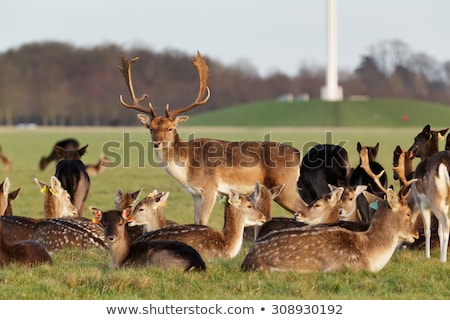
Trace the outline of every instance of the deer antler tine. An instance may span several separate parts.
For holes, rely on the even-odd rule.
[[[199,105],[205,104],[209,100],[210,96],[210,90],[208,86],[209,78],[209,69],[206,63],[206,58],[202,56],[198,50],[196,56],[195,54],[195,59],[191,62],[196,69],[199,75],[199,90],[198,95],[195,101],[191,104],[182,108],[173,111],[169,111],[166,105],[166,116],[169,118],[173,118],[179,114],[186,112],[190,110]]]
[[[124,54],[121,58],[122,64],[122,69],[119,65],[119,70],[120,70],[124,78],[131,95],[134,104],[129,104],[125,102],[123,97],[124,96],[120,95],[120,102],[124,107],[134,109],[144,113],[149,114],[155,118],[156,114],[151,104],[149,104],[149,109],[143,108],[145,107],[140,106],[140,102],[149,97],[149,95],[144,93],[140,98],[136,97],[132,81],[131,72],[131,67],[133,63],[137,61],[140,57],[131,58],[133,59],[128,60]]]
[[[381,183],[380,180],[381,176],[385,173],[383,169],[378,175],[374,174],[370,167],[368,156],[368,151],[366,147],[363,147],[360,152],[361,164],[361,166],[366,172],[374,181],[380,189],[381,190],[387,195],[387,191]]]
[[[399,157],[398,164],[397,166],[392,169],[397,173],[401,183],[405,186],[408,182],[405,175],[405,170],[404,166],[405,158],[405,153],[403,149],[402,152]]]

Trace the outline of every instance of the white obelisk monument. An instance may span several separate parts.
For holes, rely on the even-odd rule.
[[[338,78],[337,55],[337,34],[336,11],[336,0],[327,0],[327,54],[328,62],[327,67],[326,82],[325,86],[321,88],[321,99],[329,101],[338,101],[342,100],[343,96],[343,92],[342,87],[338,86]]]

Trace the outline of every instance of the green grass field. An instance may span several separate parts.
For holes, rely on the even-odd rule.
[[[294,272],[280,273],[243,273],[238,269],[250,245],[246,242],[239,256],[229,261],[208,260],[206,274],[190,274],[153,268],[126,270],[109,270],[108,252],[100,249],[60,251],[51,255],[55,264],[30,268],[13,265],[0,269],[0,299],[189,299],[197,300],[210,299],[443,299],[450,298],[450,263],[439,263],[438,250],[433,250],[431,260],[425,259],[422,251],[397,251],[385,268],[377,273],[353,272],[298,274]],[[128,192],[143,188],[140,199],[153,190],[170,191],[170,196],[165,211],[167,218],[183,223],[193,223],[193,204],[190,196],[154,162],[149,133],[141,126],[122,128],[38,128],[32,131],[14,128],[0,128],[0,143],[5,154],[13,160],[13,172],[6,172],[0,167],[2,178],[8,176],[12,182],[11,190],[21,186],[22,191],[13,203],[14,214],[41,218],[43,207],[43,197],[33,180],[34,176],[48,183],[56,164],[52,164],[44,171],[39,171],[38,164],[40,157],[49,153],[55,141],[68,137],[76,137],[82,145],[89,144],[87,154],[83,157],[84,163],[95,163],[101,154],[107,152],[116,157],[120,164],[91,179],[91,190],[86,204],[86,216],[90,215],[87,206],[93,205],[106,210],[113,208],[114,194],[118,187]],[[182,126],[178,128],[182,138],[209,137],[232,140],[270,140],[290,143],[304,152],[315,143],[341,143],[348,151],[352,165],[358,165],[356,144],[359,140],[364,145],[373,145],[380,141],[379,162],[384,165],[394,186],[399,187],[392,179],[392,153],[397,143],[406,149],[424,124],[411,128],[403,128],[309,127],[204,127]],[[221,229],[223,220],[221,205],[217,203],[210,221],[211,227]],[[276,206],[273,216],[290,216],[283,210]],[[431,123],[436,130],[442,128]]]

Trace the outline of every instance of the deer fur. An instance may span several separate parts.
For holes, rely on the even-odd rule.
[[[233,191],[226,195],[222,195],[222,201],[224,204],[224,224],[221,231],[215,230],[207,226],[194,224],[173,226],[145,233],[139,240],[175,240],[184,242],[188,244],[198,251],[203,258],[208,259],[214,258],[223,259],[229,259],[235,257],[241,249],[243,241],[244,226],[262,225],[266,219],[264,215],[254,207],[248,197]]]
[[[105,156],[101,156],[97,163],[95,164],[86,164],[85,167],[87,173],[90,177],[99,175],[100,174],[104,172],[105,167],[107,167],[109,163],[109,159]]]
[[[8,177],[6,177],[2,183],[0,185],[0,216],[13,216],[12,201],[16,199],[18,195],[21,190],[21,188],[19,188],[11,192],[9,192],[10,186],[10,181]]]
[[[241,266],[242,271],[286,271],[295,270],[303,273],[319,271],[332,272],[349,269],[376,272],[380,270],[387,264],[401,240],[412,242],[419,236],[411,221],[411,212],[405,201],[391,189],[387,191],[387,205],[383,199],[378,198],[378,208],[367,231],[357,232],[339,227],[333,227],[323,228],[319,227],[301,228],[294,228],[269,234],[255,243],[246,256]],[[364,191],[364,195],[370,194]]]
[[[84,163],[81,160],[82,155],[86,152],[88,145],[85,146],[77,150],[70,150],[64,149],[58,146],[55,146],[55,150],[63,159],[59,161],[56,167],[55,175],[60,181],[63,188],[69,193],[72,202],[78,211],[78,215],[82,218],[84,211],[84,205],[89,193],[90,187],[90,177],[86,171]]]
[[[195,139],[188,141],[182,141],[176,129],[179,125],[188,120],[188,116],[177,116],[207,102],[210,96],[210,91],[208,86],[209,76],[209,70],[205,58],[198,53],[192,63],[198,72],[200,80],[199,92],[196,100],[190,105],[170,111],[167,104],[165,116],[157,116],[152,104],[148,108],[140,106],[140,102],[149,96],[145,94],[140,98],[135,95],[131,77],[131,66],[138,58],[129,60],[122,55],[122,71],[134,104],[127,104],[121,95],[120,99],[122,106],[144,112],[137,115],[144,127],[150,130],[153,143],[153,148],[160,164],[170,176],[180,183],[183,188],[193,197],[194,207],[194,223],[206,225],[213,209],[218,193],[229,193],[232,189],[243,194],[252,192],[255,180],[270,188],[284,184],[284,189],[275,200],[280,206],[292,213],[297,211],[306,206],[299,194],[297,188],[301,159],[301,154],[299,150],[289,145],[270,141],[236,141],[232,142],[206,138]]]
[[[0,145],[0,162],[4,165],[6,173],[7,172],[11,172],[12,170],[12,160],[8,157],[3,154],[2,148]]]
[[[39,163],[39,167],[41,171],[46,169],[46,168],[50,162],[56,161],[56,162],[62,159],[62,157],[56,152],[55,147],[57,146],[67,150],[78,150],[79,146],[79,141],[73,138],[68,138],[59,141],[53,146],[49,155],[47,156],[42,156]]]
[[[110,267],[113,269],[125,266],[149,266],[151,265],[166,268],[180,268],[185,271],[190,271],[195,270],[203,272],[206,268],[204,261],[195,249],[184,243],[177,241],[137,241],[131,244],[126,227],[127,221],[132,209],[128,207],[122,211],[118,210],[113,210],[104,212],[96,208],[91,206],[90,210],[94,216],[93,221],[103,227],[104,235],[107,240],[111,260]]]

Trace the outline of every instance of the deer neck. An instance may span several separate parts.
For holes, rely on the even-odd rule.
[[[44,217],[45,219],[54,218],[58,218],[61,210],[62,209],[60,205],[59,206],[59,201],[55,201],[54,196],[50,195],[46,192],[44,199]]]
[[[241,216],[242,214],[239,209],[234,207],[230,205],[225,205],[224,221],[224,225],[222,231],[225,243],[224,242],[225,247],[229,250],[231,256],[235,256],[239,251],[241,247],[243,242],[244,226],[244,222]]]
[[[149,221],[150,223],[144,225],[144,228],[146,232],[154,231],[155,230],[164,228],[168,226],[167,220],[166,220],[162,210],[161,208],[160,208],[156,210],[155,215],[155,219],[151,219],[154,221]]]
[[[111,262],[111,269],[117,268],[121,266],[128,255],[130,250],[130,240],[128,235],[124,227],[120,232],[119,239],[112,243],[108,243]]]
[[[366,241],[368,256],[368,261],[369,259],[372,271],[377,271],[383,268],[387,264],[398,245],[399,237],[396,231],[396,226],[392,222],[392,216],[393,214],[389,208],[381,208],[377,210],[371,222],[369,229],[364,233],[367,237],[367,243]]]

